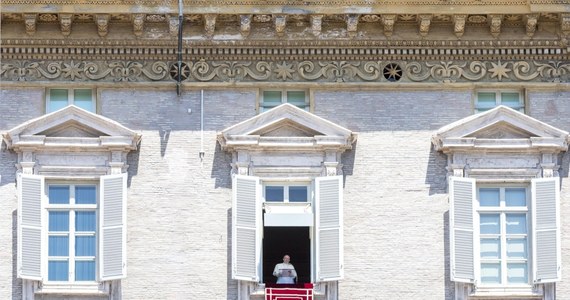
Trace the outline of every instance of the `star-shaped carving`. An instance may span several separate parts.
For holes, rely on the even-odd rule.
[[[491,63],[493,67],[488,70],[488,71],[492,73],[490,78],[498,77],[498,80],[501,81],[503,76],[504,77],[509,78],[508,74],[506,74],[512,70],[507,68],[508,62],[502,64],[499,60],[497,64],[496,64],[492,62]]]
[[[282,78],[282,80],[286,80],[288,78],[292,78],[292,73],[294,72],[294,68],[293,70],[292,65],[289,65],[285,62],[281,63],[283,64],[276,64],[275,70],[273,71],[277,74],[277,78]]]
[[[83,71],[80,67],[81,62],[75,64],[72,60],[69,64],[64,62],[63,64],[64,66],[62,69],[64,78],[65,77],[70,77],[71,81],[75,79],[75,77],[80,78],[82,78],[81,74],[79,73]]]

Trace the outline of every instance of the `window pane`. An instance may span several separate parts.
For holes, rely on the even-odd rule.
[[[497,188],[481,188],[479,190],[480,206],[499,206],[500,204],[500,190]]]
[[[289,201],[292,202],[307,202],[308,197],[307,194],[307,186],[290,186],[289,189]]]
[[[500,232],[500,223],[499,225],[500,218],[499,214],[481,214],[480,217],[480,233],[483,234],[499,234]]]
[[[501,275],[500,264],[498,263],[482,263],[481,266],[481,282],[484,283],[491,283],[500,284],[501,282]]]
[[[50,204],[69,204],[70,193],[69,186],[56,186],[50,185],[48,189],[48,193],[49,201]]]
[[[493,92],[481,92],[477,94],[477,108],[491,108],[496,106],[496,98],[495,100],[496,94]]]
[[[526,234],[527,232],[526,221],[526,214],[507,214],[506,217],[507,226],[506,227],[506,233],[509,234]]]
[[[501,93],[501,104],[507,106],[515,108],[521,107],[521,105],[519,97],[519,93],[508,92],[505,92]]]
[[[69,240],[68,236],[49,236],[48,243],[48,255],[51,256],[68,256],[69,254]]]
[[[96,229],[96,220],[95,211],[78,211],[76,212],[76,216],[75,223],[76,231],[81,232],[94,232]]]
[[[95,236],[77,236],[76,238],[76,242],[75,246],[76,256],[95,256],[96,247],[95,240]]]
[[[91,112],[95,112],[93,102],[92,94],[92,90],[90,89],[75,89],[74,92],[74,105],[75,105],[83,109]]]
[[[505,191],[505,196],[506,206],[526,206],[526,189],[524,188],[506,188]]]
[[[507,280],[509,284],[527,284],[528,282],[528,273],[527,264],[525,263],[508,263],[507,266]]]
[[[305,92],[303,91],[287,91],[287,102],[300,108],[305,109],[306,105]]]
[[[496,238],[498,239],[481,239],[480,244],[481,257],[482,259],[487,258],[494,258],[499,259],[500,257],[500,239]]]
[[[76,261],[75,265],[76,281],[95,281],[95,262],[93,261]]]
[[[51,259],[48,263],[48,280],[51,281],[68,281],[68,274],[69,270],[68,269],[68,261],[51,261]]]
[[[68,90],[66,89],[50,89],[49,92],[50,96],[49,97],[49,101],[48,105],[47,110],[48,113],[56,111],[61,109],[67,106],[68,104]]]
[[[262,106],[265,107],[271,108],[280,105],[282,102],[282,95],[281,91],[264,91],[263,94],[263,101]]]
[[[265,189],[265,200],[268,201],[284,201],[284,187],[282,186],[266,186]]]
[[[67,211],[50,211],[49,214],[49,231],[61,231],[65,232],[69,231],[69,212]]]
[[[509,238],[508,240],[507,238],[507,257],[510,258],[519,258],[526,259],[528,258],[527,249],[527,243],[526,238],[522,239],[513,239]]]
[[[75,189],[75,200],[76,204],[96,204],[96,187],[94,186],[76,186]]]

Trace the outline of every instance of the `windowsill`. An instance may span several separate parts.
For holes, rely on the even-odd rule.
[[[35,294],[55,294],[78,295],[108,295],[109,293],[108,283],[88,282],[83,283],[48,283],[40,284],[35,290]]]
[[[501,299],[542,299],[543,295],[542,290],[533,289],[532,285],[525,287],[477,287],[473,292],[469,293],[470,299],[480,299],[501,297]]]

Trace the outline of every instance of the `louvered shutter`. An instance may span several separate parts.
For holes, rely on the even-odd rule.
[[[18,177],[18,193],[19,197],[18,208],[18,257],[17,261],[18,267],[18,277],[22,279],[38,280],[42,280],[42,239],[43,235],[42,230],[43,203],[44,185],[44,180],[43,176],[26,174],[20,174]]]
[[[99,272],[101,281],[114,280],[126,277],[126,223],[127,173],[113,175],[101,176],[100,181],[100,200],[99,223]]]
[[[258,177],[238,175],[233,176],[233,202],[232,225],[232,279],[257,282],[261,279],[259,273],[261,250],[261,238],[260,234],[261,218],[261,185]]]
[[[474,179],[458,177],[450,177],[449,193],[450,197],[450,209],[449,213],[450,221],[450,249],[451,281],[471,283],[475,281],[474,268],[474,208],[476,191]]]
[[[550,178],[532,179],[532,229],[533,251],[533,273],[535,283],[542,283],[559,281],[561,277],[560,217],[559,212],[559,177]]]
[[[320,177],[315,179],[315,201],[316,223],[316,259],[317,281],[331,281],[338,280],[343,278],[343,248],[342,215],[342,176],[331,176],[329,177]]]

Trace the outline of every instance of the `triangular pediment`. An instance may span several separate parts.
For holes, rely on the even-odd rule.
[[[520,112],[505,106],[500,106],[491,110],[481,113],[473,115],[445,126],[438,130],[433,137],[433,142],[437,150],[444,150],[450,148],[466,148],[473,147],[482,149],[487,147],[492,148],[521,148],[544,147],[548,145],[561,149],[567,147],[567,142],[569,133],[554,127],[546,123],[533,118]]]
[[[38,147],[58,144],[57,140],[61,146],[63,140],[68,145],[75,147],[81,147],[82,144],[86,147],[94,147],[95,144],[104,147],[110,147],[111,144],[116,144],[117,148],[125,147],[129,149],[135,149],[141,135],[125,127],[113,120],[87,111],[72,105],[55,112],[30,120],[14,128],[3,134],[4,139],[9,147],[14,149],[29,146]]]
[[[333,145],[339,147],[349,148],[356,138],[356,134],[349,130],[304,110],[290,104],[284,104],[242,122],[223,130],[218,136],[218,140],[224,148],[236,146],[246,146],[250,147],[261,146],[268,147],[273,146],[285,148],[290,147],[307,147],[311,145]]]

